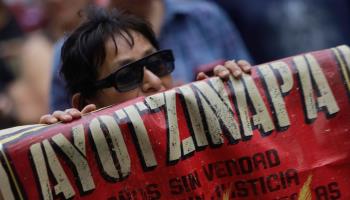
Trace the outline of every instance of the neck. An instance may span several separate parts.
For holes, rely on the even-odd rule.
[[[163,22],[164,18],[164,14],[165,8],[164,10],[164,5],[163,1],[159,0],[154,0],[152,1],[151,2],[150,8],[149,11],[151,11],[147,13],[147,20],[151,23],[153,30],[157,36],[159,36]]]

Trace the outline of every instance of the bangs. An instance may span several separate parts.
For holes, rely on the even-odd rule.
[[[118,30],[114,31],[114,35],[113,33],[109,36],[112,40],[114,44],[116,56],[118,53],[118,46],[116,40],[116,38],[120,37],[128,44],[130,48],[133,48],[134,44],[135,44],[133,35],[132,34],[130,30]]]

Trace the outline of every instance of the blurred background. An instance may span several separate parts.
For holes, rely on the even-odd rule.
[[[214,65],[228,59],[246,59],[254,65],[305,52],[333,47],[342,44],[350,44],[350,0],[250,0],[147,0],[0,0],[0,129],[20,125],[37,123],[40,117],[60,107],[61,100],[55,101],[56,96],[66,96],[62,89],[57,89],[59,59],[60,49],[65,36],[77,26],[81,19],[80,11],[90,5],[121,9],[145,18],[150,21],[159,40],[162,48],[170,48],[174,50],[176,61],[176,70],[174,74],[177,84],[183,84],[194,80],[195,73],[202,70],[207,71]]]

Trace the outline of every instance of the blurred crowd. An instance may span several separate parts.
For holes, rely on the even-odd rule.
[[[242,1],[224,0],[0,0],[0,129],[20,125],[37,123],[41,116],[55,110],[68,108],[70,103],[64,84],[59,75],[60,59],[60,50],[65,37],[71,31],[78,25],[82,18],[81,12],[88,6],[92,5],[110,8],[116,8],[147,19],[157,35],[161,48],[173,49],[176,58],[174,75],[177,85],[193,81],[198,71],[207,71],[216,64],[228,59],[246,59],[255,65],[304,52],[327,48],[342,44],[350,44],[350,2],[346,0],[246,0]]]

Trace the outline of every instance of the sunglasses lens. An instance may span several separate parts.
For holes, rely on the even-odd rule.
[[[141,66],[133,66],[131,67],[126,67],[120,70],[115,76],[115,83],[114,85],[117,90],[121,92],[125,92],[136,88],[139,86],[142,81],[143,77],[143,67]]]
[[[172,72],[174,68],[174,64],[172,62],[168,62],[161,61],[157,62],[151,63],[146,66],[150,71],[159,77],[162,77],[168,75]]]
[[[161,52],[160,54],[153,56],[155,57],[150,57],[147,64],[146,65],[147,69],[148,69],[153,73],[159,77],[162,77],[170,74],[174,69],[174,64],[172,55],[168,55],[170,54],[166,52]]]

